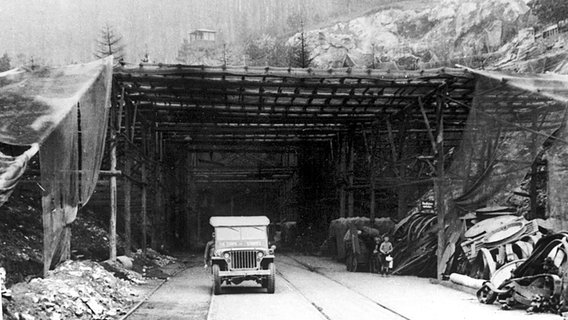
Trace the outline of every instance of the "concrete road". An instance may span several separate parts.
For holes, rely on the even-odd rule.
[[[268,294],[258,285],[252,282],[244,282],[237,286],[223,286],[223,294],[216,296],[211,295],[212,278],[209,272],[200,267],[189,268],[168,281],[131,315],[126,319],[198,319],[202,320],[309,319],[329,319],[333,320],[366,319],[396,320],[403,319],[491,319],[508,320],[528,318],[532,320],[549,319],[560,319],[558,315],[544,314],[527,315],[523,310],[501,311],[498,305],[481,305],[473,295],[431,283],[427,279],[394,276],[382,277],[376,274],[346,272],[344,266],[327,258],[278,255],[277,266],[276,293]]]

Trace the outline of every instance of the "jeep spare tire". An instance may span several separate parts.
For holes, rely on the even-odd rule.
[[[270,269],[270,275],[268,276],[267,283],[267,292],[271,294],[275,292],[275,267],[274,263],[269,263],[268,268],[269,271]]]
[[[217,295],[221,294],[221,280],[219,274],[220,269],[219,265],[215,264],[213,266],[212,264],[212,269],[214,280],[214,294]]]

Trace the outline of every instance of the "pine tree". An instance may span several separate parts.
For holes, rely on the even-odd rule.
[[[293,67],[307,68],[311,66],[313,59],[311,56],[311,52],[308,47],[302,23],[302,28],[296,43],[292,48],[291,53],[290,62],[290,66]]]
[[[3,53],[5,54],[1,57],[0,58],[0,72],[3,72],[11,69],[11,61],[7,53]]]
[[[122,38],[110,25],[106,24],[101,30],[100,37],[97,41],[97,48],[94,56],[100,59],[108,56],[113,55],[115,60],[119,61],[124,59],[124,45],[122,45]]]

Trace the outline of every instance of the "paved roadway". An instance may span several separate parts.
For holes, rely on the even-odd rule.
[[[473,295],[431,283],[427,279],[393,276],[385,277],[375,274],[346,272],[344,266],[326,258],[278,255],[277,262],[276,292],[268,295],[264,289],[252,282],[244,282],[237,286],[223,287],[223,294],[216,296],[211,295],[212,278],[209,272],[200,267],[192,267],[180,273],[168,281],[132,314],[126,320],[157,319],[242,320],[271,319],[279,320],[302,319],[328,319],[332,320],[367,319],[395,320],[442,319],[491,319],[508,320],[528,318],[532,320],[551,319],[560,319],[558,315],[544,314],[527,315],[523,310],[501,311],[498,305],[481,305]]]

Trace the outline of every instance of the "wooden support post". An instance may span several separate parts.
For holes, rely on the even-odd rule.
[[[341,180],[339,190],[339,218],[346,218],[346,200],[345,181],[347,168],[346,164],[347,152],[345,137],[342,137],[340,143],[340,157],[339,172],[339,176]]]
[[[406,177],[407,169],[405,161],[406,155],[407,128],[408,122],[405,113],[405,117],[400,125],[398,137],[399,144],[398,151],[398,171],[399,177],[401,181],[405,181]],[[399,220],[403,219],[407,215],[408,207],[407,200],[409,192],[409,186],[399,186],[397,192],[398,203],[397,206],[397,216]]]
[[[201,241],[201,210],[197,209],[199,210],[196,210],[196,225],[197,223],[196,230],[196,234],[199,244]],[[210,201],[209,198],[208,201]],[[208,203],[210,206],[209,202]]]
[[[117,214],[117,177],[114,175],[110,177],[110,189],[111,211],[109,229],[109,238],[110,260],[115,262],[117,254],[117,234],[116,230]],[[117,156],[116,152],[117,146],[117,112],[116,105],[113,105],[111,109],[111,146],[110,154],[111,166],[110,171],[117,171]]]
[[[349,157],[348,164],[349,162],[348,177],[349,190],[348,193],[348,217],[353,217],[354,215],[354,172],[354,141],[353,132],[350,132],[349,137]]]
[[[125,248],[125,256],[131,256],[132,241],[131,222],[131,196],[132,182],[127,177],[122,179],[123,184],[124,196],[124,226]],[[127,141],[124,145],[124,173],[129,176],[131,175],[132,167],[132,160],[129,154],[129,149],[130,145]],[[128,140],[130,136],[131,127],[129,107],[125,105],[125,133]]]
[[[367,161],[369,172],[369,210],[370,208],[369,217],[371,222],[371,226],[373,226],[376,214],[375,211],[375,188],[374,157],[374,136],[371,137],[373,141],[370,142],[365,132],[363,134],[366,149],[367,157]]]
[[[152,214],[150,219],[151,227],[150,233],[151,231],[150,247],[155,250],[159,248],[158,239],[160,224],[159,226],[160,203],[159,204],[160,196],[160,190],[159,192],[160,184],[159,177],[160,165],[158,161],[158,135],[155,129],[156,128],[157,116],[156,112],[153,112],[152,125],[150,129],[150,134],[151,138],[150,140],[149,156],[152,161],[154,161],[152,176],[152,193],[153,199]]]
[[[437,257],[437,278],[441,280],[442,276],[442,272],[445,268],[445,262],[441,260],[446,247],[446,235],[445,231],[446,221],[446,206],[444,198],[445,192],[445,179],[444,164],[445,160],[444,151],[444,135],[443,110],[445,103],[443,98],[446,94],[443,94],[438,97],[436,105],[437,128],[436,145],[437,160],[435,184],[435,199],[437,215],[438,234]]]
[[[147,174],[147,170],[145,160],[143,160],[141,166],[141,178],[143,183],[141,189],[141,204],[142,226],[142,249],[145,254],[147,250],[147,191],[147,187],[148,183]]]
[[[159,164],[155,164],[155,167],[153,175],[153,188],[154,196],[153,209],[151,223],[152,224],[151,231],[151,248],[155,250],[159,249],[159,243],[160,225],[159,221],[161,212],[160,201],[161,196],[160,187],[160,171],[161,169]]]
[[[422,99],[419,96],[418,101],[419,105],[424,121],[424,123],[427,129],[428,136],[429,136],[432,147],[433,152],[436,153],[438,152],[438,148],[437,143],[428,118],[424,108]]]
[[[193,197],[191,185],[192,181],[192,153],[187,149],[185,156],[185,165],[186,170],[184,182],[184,197],[185,201],[184,205],[185,225],[184,240],[186,248],[191,248],[192,238],[192,216],[191,218],[192,210],[192,206],[191,197]]]
[[[141,228],[142,236],[142,249],[145,254],[148,246],[147,235],[147,223],[148,225],[147,216],[147,193],[149,182],[148,184],[148,179],[146,159],[142,159],[141,166],[141,178],[142,182],[141,189],[141,215],[142,224]],[[148,155],[148,135],[145,122],[141,124],[142,146],[143,154],[146,158]]]

